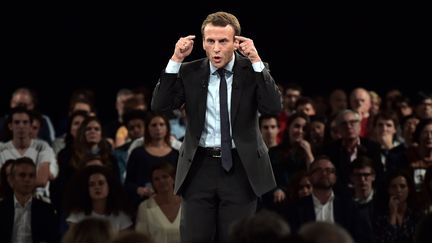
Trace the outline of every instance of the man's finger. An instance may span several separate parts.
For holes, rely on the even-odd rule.
[[[185,37],[183,37],[189,40],[191,40],[195,39],[196,36],[194,35],[190,35]]]
[[[241,36],[235,36],[235,39],[241,42],[249,40],[248,39],[248,38]]]

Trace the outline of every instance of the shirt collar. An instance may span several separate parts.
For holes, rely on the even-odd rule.
[[[224,66],[225,71],[230,72],[228,73],[233,73],[233,68],[235,60],[235,54],[233,54],[233,57],[231,61],[227,63],[225,67]],[[211,74],[215,74],[217,70],[217,69],[209,60],[210,64],[210,72]]]
[[[30,197],[26,203],[25,202],[24,206],[21,205],[14,194],[14,204],[15,208],[21,207],[22,208],[26,208],[31,206],[32,201],[32,197]]]
[[[320,201],[312,192],[312,197],[314,205],[317,206],[315,205],[323,206],[333,201],[335,196],[333,191],[331,191],[331,194],[328,200],[328,201],[323,204],[322,205]]]
[[[373,199],[374,191],[372,190],[370,194],[369,194],[367,198],[363,199],[359,198],[354,198],[354,201],[360,204],[365,204],[369,202]]]

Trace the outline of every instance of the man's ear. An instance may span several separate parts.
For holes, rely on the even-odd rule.
[[[11,177],[12,177],[12,175],[8,175],[10,176],[7,176],[7,181],[11,188],[14,188],[13,181]]]
[[[234,40],[234,50],[238,50],[240,42],[239,41],[236,37]]]

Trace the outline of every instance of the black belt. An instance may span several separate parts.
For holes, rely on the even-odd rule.
[[[199,147],[205,154],[206,156],[214,158],[221,158],[222,151],[220,147]]]
[[[222,152],[221,147],[203,147],[199,146],[198,149],[202,151],[206,156],[214,158],[221,158],[221,156]],[[231,150],[233,154],[237,152],[236,148],[231,149]]]

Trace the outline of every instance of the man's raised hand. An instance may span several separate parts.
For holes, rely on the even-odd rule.
[[[236,47],[240,52],[242,54],[245,56],[253,63],[261,61],[261,60],[255,47],[252,39],[241,36],[235,36],[235,39],[238,43]]]
[[[179,39],[176,44],[175,47],[174,53],[171,59],[176,62],[182,63],[181,62],[188,56],[189,56],[193,49],[195,35],[190,35],[188,36],[179,38]]]

